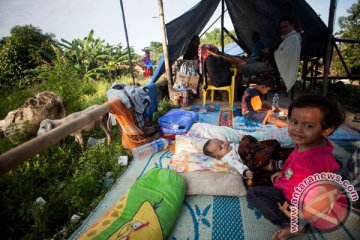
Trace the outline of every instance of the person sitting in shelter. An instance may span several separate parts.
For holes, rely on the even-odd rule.
[[[291,2],[286,2],[282,5],[281,14],[282,12],[282,17],[292,18],[293,20],[293,24],[294,30],[300,33],[301,33],[302,29],[301,25],[301,21],[300,18],[293,13],[293,8]],[[281,32],[280,35],[281,37]]]
[[[199,60],[198,53],[198,49],[200,44],[200,40],[199,36],[195,35],[194,35],[191,40],[190,44],[189,44],[185,53],[183,57],[184,60]]]
[[[242,98],[241,104],[242,114],[244,118],[250,121],[264,123],[269,122],[274,124],[279,127],[287,127],[289,123],[277,117],[272,115],[272,107],[269,105],[262,102],[261,96],[268,93],[274,86],[274,82],[272,80],[268,79],[257,78],[244,92]],[[281,109],[282,112],[287,113],[287,110]]]
[[[298,69],[300,60],[301,44],[301,38],[300,34],[295,31],[293,27],[293,22],[292,18],[285,17],[280,20],[279,28],[283,39],[277,49],[273,49],[265,48],[263,51],[264,53],[269,55],[269,61],[261,62],[255,62],[247,64],[242,67],[242,73],[247,76],[256,75],[266,70],[276,69],[279,71],[280,75],[284,82],[288,92],[293,86],[297,78]]]
[[[252,40],[255,45],[254,46],[251,53],[250,58],[247,59],[246,62],[248,64],[255,61],[259,60],[263,54],[264,45],[261,40],[260,37],[260,33],[258,32],[254,32],[252,35]]]

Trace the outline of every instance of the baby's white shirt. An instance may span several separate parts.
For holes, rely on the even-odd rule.
[[[245,176],[244,175],[246,170],[248,170],[248,167],[243,163],[238,151],[239,144],[232,143],[228,145],[232,146],[230,147],[232,148],[230,152],[225,155],[221,160],[225,162],[231,167],[235,169],[237,171],[245,178],[247,177]]]

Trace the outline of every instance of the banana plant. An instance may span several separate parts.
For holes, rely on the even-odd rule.
[[[62,47],[64,56],[71,61],[76,69],[87,79],[98,79],[102,77],[112,79],[122,74],[126,71],[118,68],[119,66],[128,65],[127,49],[123,49],[121,45],[110,45],[105,43],[105,41],[99,38],[95,39],[93,30],[91,30],[88,35],[83,40],[79,39],[75,39],[70,42],[66,40],[62,39],[60,44]],[[131,47],[131,51],[134,55],[134,51]]]

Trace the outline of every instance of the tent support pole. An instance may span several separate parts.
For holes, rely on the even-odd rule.
[[[128,52],[129,58],[129,64],[130,70],[132,77],[133,81],[133,85],[135,85],[135,79],[133,71],[132,57],[131,56],[129,43],[128,36],[127,28],[126,24],[125,15],[124,11],[123,4],[122,0],[120,0],[120,4],[121,8],[123,21],[125,34],[126,38]]]
[[[166,37],[166,28],[164,18],[163,4],[162,0],[158,0],[159,13],[161,29],[162,37],[162,41],[164,57],[166,78],[167,80],[169,92],[172,87],[172,81],[170,65],[169,59],[168,48]]]
[[[224,12],[225,8],[224,4],[224,0],[221,0],[221,5],[222,3],[221,8],[222,6],[221,11],[221,40],[222,52],[224,52]]]
[[[334,20],[335,16],[336,6],[336,0],[331,0],[330,5],[329,11],[328,30],[328,39],[325,58],[324,74],[323,91],[323,95],[327,95],[328,81],[328,76],[330,68],[331,59],[332,55],[333,41],[334,43],[333,34]]]

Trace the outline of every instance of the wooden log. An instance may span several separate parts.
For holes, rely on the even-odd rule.
[[[16,147],[0,155],[0,175],[2,175],[14,168],[28,159],[60,141],[90,122],[104,114],[108,112],[112,106],[104,104],[71,121],[54,129],[43,135],[39,136]]]

